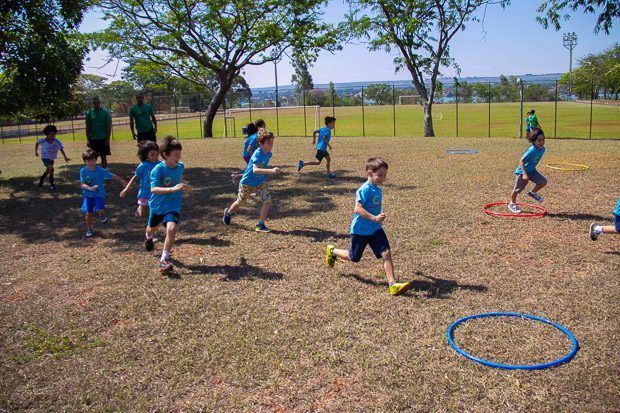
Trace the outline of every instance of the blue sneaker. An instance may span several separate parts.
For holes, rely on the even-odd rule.
[[[256,232],[264,232],[266,233],[271,232],[271,229],[268,229],[263,222],[262,224],[258,224],[255,229]]]
[[[328,178],[335,178],[336,176],[336,174],[326,174],[325,176]]]
[[[230,225],[231,220],[231,216],[228,211],[228,209],[227,207],[223,216],[223,223],[226,225]]]
[[[300,172],[304,165],[304,164],[303,160],[300,160],[298,164],[298,172]]]

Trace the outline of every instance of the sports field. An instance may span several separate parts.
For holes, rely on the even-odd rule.
[[[229,175],[242,167],[242,139],[187,139],[182,141],[187,180],[194,192],[184,194],[178,238],[171,256],[176,271],[168,277],[156,272],[161,242],[149,253],[143,247],[145,220],[134,217],[136,186],[121,200],[117,182],[106,183],[109,224],[94,223],[95,236],[86,240],[78,179],[84,142],[64,141],[71,163],[56,161],[56,191],[37,187],[37,176],[44,170],[31,145],[0,145],[0,244],[3,248],[3,270],[0,276],[0,411],[211,411],[276,412],[513,411],[607,412],[620,410],[619,318],[620,314],[620,237],[604,234],[594,243],[586,234],[591,221],[612,225],[620,172],[620,140],[549,139],[539,170],[550,182],[541,192],[548,214],[537,218],[490,216],[481,210],[485,204],[508,201],[517,162],[528,146],[525,140],[506,138],[337,137],[332,138],[335,179],[325,179],[323,166],[295,170],[299,159],[310,160],[314,154],[310,138],[276,138],[270,165],[282,167],[283,174],[266,177],[274,200],[267,223],[274,233],[254,233],[260,204],[252,197],[227,228],[221,222],[222,212],[236,197]],[[446,334],[452,323],[466,316],[490,312],[516,312],[549,319],[567,328],[580,343],[575,358],[560,366],[534,371],[495,369],[464,358],[449,345]],[[383,156],[390,166],[383,192],[384,227],[391,244],[397,278],[413,285],[403,296],[389,297],[382,266],[368,249],[359,264],[337,261],[334,270],[325,266],[325,248],[329,243],[347,249],[356,189],[364,182],[364,161],[373,156]],[[485,318],[461,324],[453,336],[463,350],[492,362],[521,365],[551,362],[571,352],[571,340],[550,325],[520,318]],[[133,141],[114,141],[108,170],[129,180],[138,162]],[[546,168],[551,161],[589,165],[588,172],[571,172]],[[446,149],[478,149],[476,155],[450,155]],[[517,202],[534,202],[522,194]]]

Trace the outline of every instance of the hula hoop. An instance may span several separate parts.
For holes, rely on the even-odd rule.
[[[452,150],[447,150],[444,152],[451,154],[474,154],[478,153],[478,150],[468,149],[450,149]]]
[[[578,343],[574,336],[567,329],[556,323],[539,317],[524,314],[512,313],[487,313],[485,314],[481,314],[469,316],[461,319],[453,323],[448,330],[447,336],[450,343],[455,350],[467,358],[485,365],[498,368],[509,369],[519,369],[528,370],[541,369],[556,366],[570,360],[576,353],[578,349]],[[561,331],[569,337],[573,344],[573,348],[569,354],[562,358],[552,362],[534,365],[511,365],[495,363],[478,358],[467,353],[460,349],[454,342],[452,336],[454,330],[456,326],[465,321],[476,318],[487,317],[491,316],[505,316],[522,317],[543,322],[552,325]]]
[[[589,169],[589,167],[585,165],[576,164],[568,163],[550,163],[546,164],[546,166],[552,169],[562,170],[569,171],[585,171]],[[552,165],[562,165],[575,166],[579,168],[565,168],[554,166]]]
[[[493,215],[499,216],[522,217],[535,217],[542,216],[546,214],[546,209],[542,207],[536,205],[520,203],[516,203],[516,205],[529,206],[543,211],[539,213],[521,214],[510,214],[495,212],[487,210],[487,207],[498,205],[508,205],[508,202],[499,202],[497,203],[492,203],[488,204],[483,207],[483,211],[488,214]]]

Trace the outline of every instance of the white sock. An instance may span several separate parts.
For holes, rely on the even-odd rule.
[[[148,232],[148,230],[145,234],[146,239],[152,239],[153,236],[149,236]]]
[[[594,228],[594,232],[597,233],[603,233],[603,226],[597,225]]]
[[[169,258],[170,256],[169,252],[164,250],[162,253],[160,260],[161,261],[163,261]]]

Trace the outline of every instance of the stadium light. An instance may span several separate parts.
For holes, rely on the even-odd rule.
[[[578,43],[578,36],[574,32],[570,33],[563,33],[563,46],[568,49],[570,53],[569,74],[569,94],[572,94],[572,52],[575,47]]]

